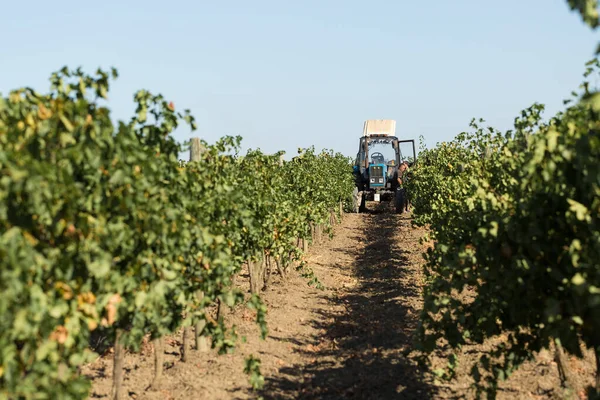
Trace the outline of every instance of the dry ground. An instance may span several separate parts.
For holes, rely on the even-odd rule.
[[[342,223],[336,227],[334,238],[324,240],[310,249],[306,260],[326,289],[322,290],[307,286],[307,280],[294,272],[285,285],[276,277],[263,296],[268,306],[268,339],[261,341],[251,312],[242,307],[227,315],[227,324],[235,324],[239,335],[247,337],[247,342],[239,345],[234,354],[218,356],[213,353],[193,353],[186,364],[178,360],[181,335],[167,338],[165,349],[166,371],[160,391],[148,389],[153,373],[152,345],[144,346],[140,354],[128,354],[125,361],[125,391],[132,399],[247,399],[261,396],[265,399],[428,399],[473,398],[466,366],[459,371],[458,380],[449,385],[437,383],[403,353],[412,346],[412,335],[417,325],[421,302],[422,273],[421,268],[423,246],[418,241],[425,231],[411,227],[409,214],[397,215],[370,204],[371,212],[364,214],[346,214]],[[500,387],[499,399],[557,399],[563,396],[556,366],[549,353],[545,352],[534,362],[527,363]],[[85,368],[83,372],[94,378],[90,399],[109,399],[112,370],[112,361],[109,354]],[[251,353],[262,360],[261,370],[266,379],[265,388],[259,393],[253,392],[243,371],[243,359]],[[572,366],[582,383],[592,383],[592,359],[582,360],[571,360]],[[462,364],[475,359],[486,346],[475,346],[465,350],[460,357]]]

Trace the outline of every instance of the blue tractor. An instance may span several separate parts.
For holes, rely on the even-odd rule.
[[[359,150],[355,160],[354,171],[356,188],[354,197],[355,201],[355,212],[361,212],[366,210],[366,201],[388,201],[397,197],[398,183],[398,167],[404,159],[400,147],[400,143],[412,143],[413,160],[416,160],[416,156],[414,140],[401,140],[395,136],[395,120],[367,120],[364,125],[363,134],[359,142]],[[389,155],[388,159],[379,151],[369,152],[375,148],[386,149]]]

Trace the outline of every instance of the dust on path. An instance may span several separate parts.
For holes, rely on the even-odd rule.
[[[293,272],[287,282],[281,282],[277,276],[262,297],[268,306],[267,319],[269,334],[266,340],[260,340],[258,329],[253,321],[253,313],[241,306],[227,316],[228,325],[235,324],[239,336],[246,336],[247,342],[239,345],[233,354],[218,356],[213,352],[203,353],[192,352],[188,363],[179,362],[181,334],[166,338],[166,367],[161,391],[151,391],[148,386],[152,380],[153,364],[152,345],[145,345],[139,354],[126,355],[124,389],[129,398],[156,400],[183,399],[249,399],[261,396],[265,399],[440,399],[473,397],[468,388],[471,380],[463,370],[457,382],[448,385],[432,384],[431,375],[426,374],[403,353],[412,347],[412,335],[417,325],[422,304],[421,289],[423,285],[422,260],[423,246],[418,241],[426,231],[411,227],[408,215],[396,215],[382,204],[365,214],[346,214],[341,224],[335,227],[335,236],[310,248],[306,260],[326,289],[321,290],[308,286],[306,279]],[[526,399],[557,398],[558,377],[551,361],[543,358],[525,365],[501,389],[499,399]],[[110,391],[112,363],[109,354],[86,367],[83,372],[94,379],[90,399],[107,399]],[[258,393],[253,392],[243,371],[244,358],[250,354],[260,358],[266,387]],[[478,352],[487,350],[484,346],[469,349],[460,359],[471,361]],[[443,354],[437,353],[437,362],[443,362]],[[243,290],[248,288],[247,282],[243,281]]]

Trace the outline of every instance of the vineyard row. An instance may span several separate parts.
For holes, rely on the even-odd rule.
[[[483,121],[472,121],[472,130],[428,150],[423,149],[408,185],[415,209],[415,224],[430,227],[430,238],[434,244],[427,252],[425,270],[427,278],[421,324],[418,333],[419,350],[426,356],[446,343],[457,352],[465,345],[485,342],[489,338],[502,338],[489,354],[483,354],[478,363],[472,365],[471,374],[480,392],[484,390],[493,397],[499,381],[504,380],[521,364],[543,348],[554,348],[568,386],[575,390],[565,359],[565,352],[581,357],[584,347],[594,350],[597,362],[596,390],[600,390],[600,119],[599,95],[586,80],[582,85],[583,91],[565,102],[569,106],[545,123],[542,118],[543,105],[535,104],[515,119],[514,130],[504,133],[483,125]],[[448,368],[436,371],[439,376],[450,379],[455,376],[457,356],[451,353]],[[586,78],[598,73],[598,59],[587,63]]]
[[[142,91],[135,93],[136,112],[130,121],[113,123],[106,101],[110,82],[117,74],[99,70],[94,76],[65,69],[52,75],[50,93],[41,94],[28,88],[13,91],[0,99],[0,316],[0,399],[86,399],[91,383],[79,373],[80,366],[98,356],[89,348],[91,335],[109,337],[116,347],[113,398],[119,399],[123,348],[138,349],[145,335],[160,345],[160,338],[184,328],[184,344],[189,342],[193,326],[198,346],[209,336],[220,353],[230,350],[235,343],[233,333],[223,324],[222,309],[245,302],[255,310],[263,337],[267,335],[265,308],[258,295],[267,284],[272,271],[285,278],[291,268],[302,268],[301,255],[313,237],[328,234],[353,190],[352,168],[347,158],[329,151],[302,150],[291,161],[284,161],[281,152],[270,156],[255,149],[239,156],[240,137],[226,137],[213,144],[194,140],[191,152],[193,160],[185,163],[177,158],[183,149],[172,137],[173,130],[185,123],[196,129],[193,117],[187,112],[180,113],[161,96]],[[249,300],[232,282],[245,265],[249,271]],[[251,357],[245,366],[260,386],[258,362]],[[157,359],[156,381],[162,373],[162,361]]]

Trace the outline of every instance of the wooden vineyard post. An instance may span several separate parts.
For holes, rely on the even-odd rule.
[[[190,346],[190,339],[192,335],[191,327],[185,326],[183,330],[183,335],[181,349],[181,361],[183,362],[187,362]]]
[[[272,270],[272,260],[271,255],[266,255],[264,258],[264,268],[262,272],[263,276],[263,285],[262,290],[266,290],[269,284]]]
[[[218,303],[217,316],[217,320],[223,319],[224,320],[226,316],[228,306],[223,301],[219,299]],[[231,279],[230,286],[233,287],[235,286],[236,276],[237,278],[237,273],[236,273],[231,276]]]
[[[557,364],[558,372],[564,387],[565,387],[575,393],[578,393],[579,389],[577,385],[577,382],[569,366],[567,357],[562,346],[559,341],[555,340],[555,361]]]
[[[201,157],[202,150],[203,150],[200,138],[195,137],[191,139],[190,154],[190,161],[200,161]]]
[[[266,257],[264,253],[258,261],[249,261],[248,264],[250,279],[250,289],[252,294],[258,294],[265,285],[264,274],[266,267]]]
[[[208,339],[207,337],[202,335],[202,331],[203,332],[206,325],[206,320],[202,319],[196,323],[195,328],[195,345],[197,351],[204,352],[208,352],[209,348]],[[198,292],[197,295],[199,301],[201,301],[204,296],[204,292]]]
[[[204,336],[202,336],[202,332],[206,324],[206,320],[202,320],[197,322],[195,326],[195,336],[196,350],[203,352],[207,352],[209,348],[208,343],[208,339]],[[197,162],[201,160],[201,155],[203,148],[200,139],[196,137],[191,139],[190,154],[190,162]],[[202,300],[205,294],[201,291],[197,293],[198,301]]]
[[[162,338],[157,338],[153,340],[154,348],[154,362],[155,360],[154,367],[155,367],[154,374],[154,378],[152,384],[152,388],[155,390],[159,390],[162,377],[163,373],[164,355],[164,348],[163,346],[164,342],[164,338],[160,337]]]
[[[114,353],[113,368],[113,379],[110,400],[120,400],[123,398],[121,394],[123,378],[123,368],[125,352],[123,342],[123,333],[122,329],[117,329],[115,335]]]
[[[595,388],[597,393],[600,393],[600,344],[597,344],[595,348],[594,347],[594,351],[596,362],[596,377]]]

